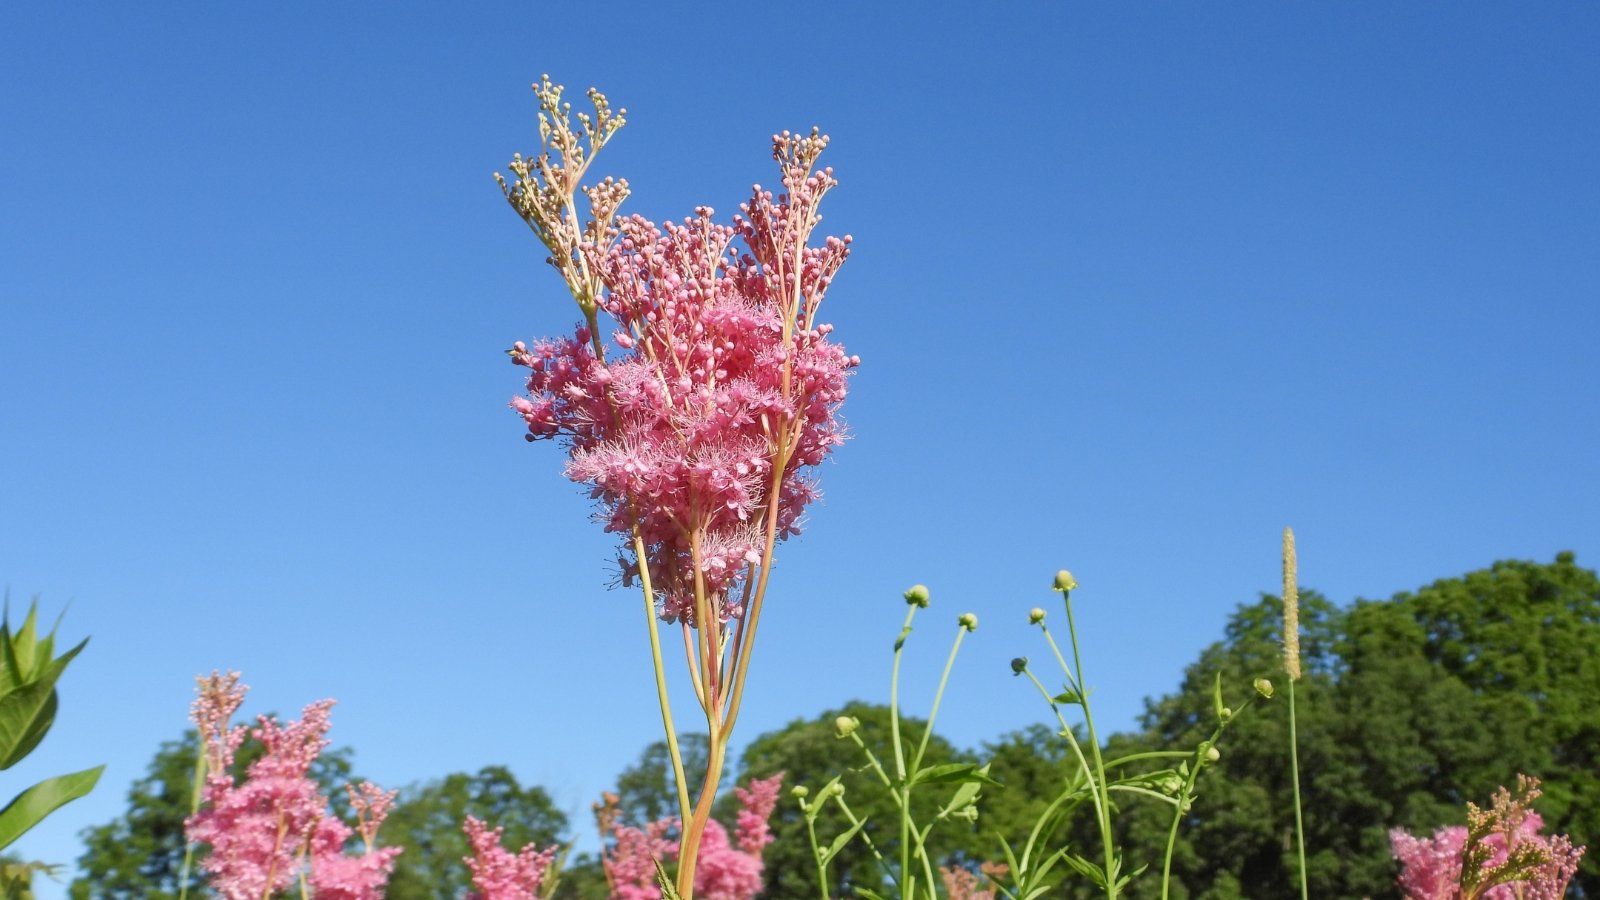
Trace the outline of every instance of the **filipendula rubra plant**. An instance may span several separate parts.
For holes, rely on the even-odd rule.
[[[380,900],[400,847],[376,848],[376,833],[393,804],[397,792],[386,792],[369,783],[347,787],[351,806],[359,818],[356,830],[328,812],[329,801],[308,773],[325,747],[331,699],[305,707],[301,720],[284,725],[263,715],[254,729],[231,725],[231,718],[242,703],[246,691],[237,673],[215,674],[198,680],[199,694],[192,711],[204,754],[203,805],[184,823],[188,842],[210,846],[210,852],[201,864],[210,877],[210,885],[224,900],[265,900],[289,892],[303,900]],[[232,774],[234,756],[248,734],[256,737],[266,752],[249,766],[246,778],[237,784]],[[360,836],[361,852],[346,856],[345,845],[354,836]]]
[[[678,225],[616,215],[629,190],[625,179],[582,184],[596,155],[626,121],[597,90],[588,92],[595,114],[575,114],[546,75],[536,86],[542,151],[534,158],[513,157],[511,182],[496,174],[508,201],[543,243],[583,316],[571,337],[512,346],[511,361],[530,370],[526,395],[513,401],[531,440],[560,439],[568,449],[567,477],[590,486],[608,530],[623,535],[622,583],[641,587],[658,697],[675,777],[682,823],[676,890],[686,900],[693,896],[696,862],[739,709],[778,541],[798,532],[802,511],[818,492],[804,471],[821,463],[844,438],[837,415],[850,370],[859,362],[829,340],[831,326],[816,320],[821,301],[849,250],[850,238],[827,237],[812,245],[822,198],[836,183],[830,169],[815,166],[829,139],[817,132],[773,136],[773,157],[780,167],[782,189],[777,195],[758,186],[730,225],[717,224],[706,206]],[[710,753],[699,796],[691,803],[667,692],[656,618],[680,628],[690,680],[707,723]],[[608,341],[599,313],[610,318]]]
[[[1586,848],[1574,846],[1565,835],[1542,836],[1543,819],[1530,806],[1541,794],[1538,780],[1519,774],[1516,795],[1502,787],[1494,795],[1490,809],[1484,810],[1468,802],[1468,825],[1440,829],[1430,838],[1415,838],[1398,828],[1390,832],[1391,847],[1403,868],[1397,883],[1407,900],[1558,900],[1564,896]]]

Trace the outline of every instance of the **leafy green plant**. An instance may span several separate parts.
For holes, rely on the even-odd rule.
[[[59,705],[55,684],[67,666],[87,644],[87,638],[57,658],[55,654],[55,628],[40,638],[37,628],[37,607],[34,603],[21,627],[13,632],[8,611],[0,625],[0,725],[0,769],[9,769],[28,756],[40,743],[52,725]],[[6,848],[57,808],[92,791],[103,770],[103,765],[78,772],[52,777],[25,789],[0,810],[0,849]],[[7,865],[0,875],[6,896],[31,896],[31,873],[44,867],[34,864]]]
[[[941,880],[951,897],[999,896],[1012,900],[1060,896],[1063,880],[1076,875],[1094,884],[1110,900],[1115,900],[1146,866],[1127,872],[1112,826],[1119,796],[1146,797],[1170,806],[1171,816],[1162,869],[1162,897],[1168,896],[1177,831],[1191,808],[1200,771],[1221,759],[1217,745],[1224,730],[1257,699],[1272,696],[1272,685],[1263,678],[1255,682],[1255,694],[1235,708],[1225,704],[1220,671],[1214,682],[1211,700],[1216,723],[1209,736],[1191,750],[1151,750],[1105,759],[1096,735],[1069,593],[1078,585],[1065,570],[1056,576],[1055,589],[1064,595],[1072,662],[1050,634],[1042,608],[1030,611],[1029,620],[1040,629],[1062,671],[1063,689],[1054,693],[1033,673],[1025,656],[1012,661],[1013,674],[1029,678],[1049,705],[1076,764],[1034,821],[1020,846],[997,834],[1004,865],[980,867],[989,887],[977,892],[971,870],[943,869],[935,879],[936,861],[927,850],[927,837],[936,823],[949,820],[978,821],[983,786],[1004,787],[990,775],[990,766],[968,762],[923,766],[923,753],[963,636],[977,627],[976,616],[964,614],[935,696],[926,731],[913,750],[900,736],[899,673],[902,652],[917,611],[927,606],[927,588],[918,585],[905,593],[910,608],[895,646],[890,692],[891,761],[886,766],[860,737],[860,720],[844,715],[836,722],[837,737],[853,741],[865,758],[865,767],[892,796],[899,821],[898,839],[890,846],[881,833],[875,841],[867,817],[857,815],[846,802],[840,777],[833,778],[814,794],[802,785],[792,790],[804,815],[822,899],[831,900],[829,865],[850,842],[861,842],[880,865],[883,891],[893,890],[901,900],[937,900]],[[1091,860],[1058,837],[1079,808],[1092,809],[1104,853],[1101,861]],[[912,794],[917,788],[948,785],[955,790],[930,818],[913,814]],[[822,810],[831,803],[850,826],[823,844],[815,828]],[[857,884],[853,891],[864,900],[886,900],[875,888]],[[1084,735],[1066,719],[1065,709],[1079,707]]]

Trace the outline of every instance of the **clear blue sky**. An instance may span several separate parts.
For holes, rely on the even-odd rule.
[[[630,210],[663,220],[707,202],[726,214],[770,170],[768,135],[821,124],[842,186],[829,198],[826,226],[857,241],[824,311],[861,365],[845,413],[855,437],[827,468],[808,534],[783,549],[740,729],[745,738],[855,698],[885,699],[888,652],[907,584],[930,584],[935,605],[912,645],[913,712],[927,700],[959,612],[979,613],[942,725],[967,746],[1047,717],[1006,661],[1041,650],[1024,621],[1060,566],[1078,574],[1088,677],[1105,720],[1131,726],[1144,697],[1168,691],[1234,606],[1276,586],[1279,529],[1297,527],[1304,583],[1339,601],[1383,596],[1510,557],[1600,563],[1600,55],[1600,6],[1588,4],[1017,4],[916,5],[620,4],[554,10],[537,4],[6,4],[0,18],[0,582],[93,641],[65,678],[58,726],[31,763],[0,777],[6,795],[47,774],[108,762],[104,784],[18,845],[32,858],[75,859],[79,829],[112,818],[159,742],[182,730],[194,674],[219,667],[244,670],[255,712],[336,696],[334,741],[355,747],[358,771],[391,786],[501,762],[549,789],[586,833],[588,804],[658,731],[637,597],[604,589],[612,550],[550,444],[528,445],[506,403],[520,383],[501,351],[513,341],[567,330],[576,316],[539,248],[502,200],[489,174],[536,143],[530,82],[546,71],[577,95],[593,83],[631,114],[598,168],[633,182]]]

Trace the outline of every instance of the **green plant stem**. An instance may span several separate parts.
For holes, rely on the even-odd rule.
[[[1078,705],[1082,708],[1095,765],[1094,789],[1098,794],[1097,811],[1104,850],[1107,900],[1115,900],[1118,893],[1116,882],[1114,840],[1110,820],[1110,797],[1107,789],[1102,754],[1091,712],[1081,659],[1080,643],[1076,633],[1075,622],[1069,591],[1062,591],[1069,629],[1069,637],[1073,653],[1073,668],[1071,674],[1078,698]],[[1045,633],[1060,659],[1060,653],[1046,628]]]
[[[918,607],[910,603],[902,630],[894,645],[890,692],[890,720],[896,779],[890,787],[895,794],[900,808],[900,880],[903,900],[910,900],[912,895],[910,868],[911,856],[909,794],[905,755],[901,735],[898,696],[898,685],[904,644],[912,629],[912,622]]]
[[[1308,881],[1305,857],[1305,848],[1302,809],[1299,785],[1300,781],[1298,759],[1294,684],[1296,679],[1290,678],[1288,682],[1289,719],[1292,782],[1295,816],[1300,886],[1302,900],[1309,900]]]
[[[940,680],[922,737],[912,761],[910,769],[913,773],[920,770],[920,766],[930,739],[946,686],[963,639],[967,631],[966,627],[958,625],[958,630]]]
[[[687,783],[671,710],[660,643],[655,605],[643,540],[635,523],[633,531],[634,550],[638,564],[657,695],[673,770],[680,813],[680,821],[688,822],[690,807]]]
[[[818,885],[822,900],[832,900],[828,887],[829,882],[826,864],[821,848],[817,840],[815,825],[815,815],[812,808],[802,799],[801,804],[802,813],[805,818],[809,841],[817,871]],[[818,803],[822,802],[820,797]]]
[[[197,814],[206,777],[207,759],[205,737],[196,733],[199,740],[191,788],[191,805],[190,816]],[[193,859],[194,847],[185,834],[184,855],[179,874],[180,891],[179,900],[186,900]]]
[[[1173,820],[1170,827],[1164,858],[1162,874],[1162,900],[1167,900],[1169,895],[1171,862],[1174,854],[1176,838],[1187,804],[1192,800],[1194,787],[1201,769],[1205,751],[1216,746],[1227,725],[1252,705],[1256,698],[1252,697],[1245,701],[1229,719],[1218,725],[1209,738],[1193,756],[1192,764],[1176,804]]]

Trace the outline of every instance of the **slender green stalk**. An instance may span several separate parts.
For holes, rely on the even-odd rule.
[[[687,822],[690,812],[687,783],[671,710],[662,655],[654,600],[642,537],[635,522],[633,538],[635,554],[638,562],[656,688],[670,757],[673,769],[681,821]]]
[[[802,798],[801,802],[814,862],[817,870],[818,886],[822,900],[832,900],[828,887],[829,882],[826,864],[821,848],[816,837],[815,816]],[[818,803],[823,801],[819,796]]]
[[[952,668],[963,639],[969,629],[963,624],[958,630],[940,680],[923,734],[911,764],[911,772],[918,771],[933,731],[934,725]]]
[[[1162,870],[1161,899],[1165,900],[1169,897],[1171,864],[1174,853],[1177,834],[1188,804],[1192,800],[1194,787],[1208,751],[1215,747],[1227,725],[1235,718],[1255,702],[1256,697],[1251,697],[1228,718],[1222,721],[1192,757],[1192,762],[1181,792],[1177,800],[1173,818],[1169,830]]]
[[[1309,900],[1308,881],[1305,856],[1305,847],[1297,747],[1294,681],[1291,677],[1288,682],[1291,764],[1298,858],[1300,887],[1302,900]]]
[[[911,900],[912,892],[909,793],[905,755],[900,732],[900,716],[898,698],[898,684],[904,643],[911,630],[911,624],[919,604],[912,602],[909,606],[902,630],[894,645],[890,692],[890,720],[896,779],[892,787],[900,809],[900,875],[904,900]]]
[[[1066,611],[1073,654],[1075,683],[1077,687],[1078,701],[1084,713],[1089,742],[1094,756],[1096,780],[1094,788],[1103,794],[1102,803],[1097,804],[1104,847],[1106,884],[1108,900],[1115,900],[1118,894],[1116,883],[1114,839],[1112,833],[1109,810],[1110,800],[1106,787],[1104,763],[1089,705],[1081,661],[1080,644],[1076,634],[1075,625],[1069,590],[1062,590]]]
[[[197,734],[199,741],[191,786],[191,817],[197,814],[206,777],[207,759],[204,735]],[[179,900],[186,900],[193,860],[194,846],[185,835],[184,855],[179,874],[180,893]]]

